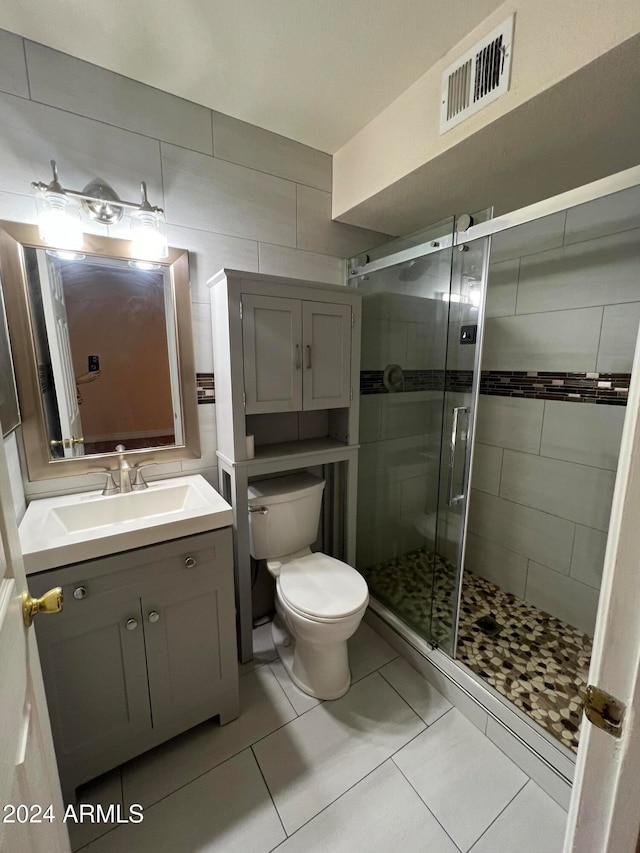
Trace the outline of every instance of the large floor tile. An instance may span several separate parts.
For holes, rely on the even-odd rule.
[[[298,831],[278,848],[278,853],[352,853],[366,848],[367,853],[387,853],[401,846],[404,853],[457,853],[457,849],[409,784],[392,762],[388,761],[373,772]],[[366,843],[362,840],[366,833]]]
[[[424,723],[376,672],[352,686],[347,694],[339,700],[323,703],[255,745],[254,751],[287,832],[292,833],[341,795],[424,729]]]
[[[440,693],[403,658],[399,657],[379,670],[381,674],[424,721],[427,725],[431,725],[452,707],[452,703]]]
[[[105,812],[113,805],[122,807],[123,803],[121,770],[119,767],[80,787],[77,792],[76,807],[76,814],[79,814],[78,805],[83,804],[100,805]],[[67,822],[72,849],[76,851],[83,847],[115,827],[116,823],[95,823],[84,821],[76,823],[71,820]]]
[[[534,783],[530,781],[472,848],[472,853],[494,853],[516,850],[520,853],[561,853],[566,825],[566,812]]]
[[[253,651],[254,655],[253,660],[246,664],[240,664],[239,671],[241,676],[256,669],[261,666],[272,661],[276,660],[278,656],[273,643],[272,634],[272,625],[270,621],[253,629],[252,635],[253,639]]]
[[[241,713],[238,719],[222,727],[216,722],[207,722],[156,748],[123,766],[123,781],[125,805],[132,803],[152,804],[209,770],[294,718],[296,713],[268,666],[262,667],[240,679],[240,703]]]
[[[370,626],[363,622],[348,642],[349,661],[352,679],[352,683],[356,682],[398,656],[396,651],[389,646]]]
[[[269,665],[279,683],[298,715],[302,714],[321,703],[322,700],[316,698],[305,693],[296,686],[291,679],[285,668],[278,659],[269,664]]]
[[[396,755],[394,761],[463,853],[469,849],[524,785],[528,778],[507,757],[454,708]]]
[[[244,853],[267,853],[284,838],[284,832],[252,753],[246,750],[145,811],[142,823],[123,826],[104,836],[86,849],[88,853],[176,853],[220,853],[224,851],[240,851]]]

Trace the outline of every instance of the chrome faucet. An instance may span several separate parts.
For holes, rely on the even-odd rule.
[[[145,480],[141,469],[155,463],[147,463],[146,465],[132,466],[127,460],[124,455],[126,449],[123,444],[118,444],[115,448],[119,455],[118,462],[119,484],[116,484],[113,476],[113,472],[107,470],[107,478],[102,494],[104,496],[143,490],[148,488],[148,484]]]
[[[118,444],[115,449],[119,454],[119,464],[118,468],[119,472],[119,493],[128,493],[132,491],[132,485],[131,473],[134,469],[125,458],[124,453],[126,449],[123,444]]]

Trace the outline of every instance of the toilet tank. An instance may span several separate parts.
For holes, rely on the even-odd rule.
[[[271,559],[290,554],[308,547],[316,540],[325,481],[309,473],[304,472],[252,482],[248,487],[250,550],[254,559]],[[254,511],[264,507],[266,512]]]

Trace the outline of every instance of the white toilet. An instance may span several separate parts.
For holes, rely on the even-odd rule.
[[[369,596],[366,582],[355,569],[343,562],[321,553],[312,553],[310,547],[317,537],[324,481],[309,473],[298,473],[254,482],[249,485],[250,550],[254,559],[266,559],[268,571],[276,578],[276,614],[272,631],[275,645],[281,660],[295,684],[306,693],[321,699],[336,699],[348,691],[351,679],[348,661],[347,641],[357,629],[367,607]]]

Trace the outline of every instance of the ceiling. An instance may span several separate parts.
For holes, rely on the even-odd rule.
[[[640,38],[638,34],[520,106],[512,110],[445,152],[340,216],[341,221],[390,234],[408,234],[451,215],[494,207],[494,215],[506,213],[637,165],[640,148],[640,97],[629,98],[629,93],[640,91]]]
[[[1,4],[0,27],[93,63],[332,154],[379,113],[503,2],[498,0],[340,0],[179,0],[31,0],[27,3]]]

